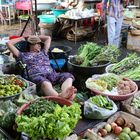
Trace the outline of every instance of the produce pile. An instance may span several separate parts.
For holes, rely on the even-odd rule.
[[[139,57],[134,53],[135,54],[131,54],[126,57],[119,62],[113,65],[112,66],[109,70],[109,72],[121,75],[130,79],[135,80],[140,80],[140,57]]]
[[[100,62],[107,61],[109,61],[113,63],[117,62],[117,59],[120,54],[119,49],[117,47],[113,46],[108,46],[102,47],[96,44],[91,42],[87,42],[87,43],[80,46],[78,50],[77,55],[72,63],[85,67],[88,66],[96,66],[100,64]]]
[[[115,121],[110,123],[106,123],[103,127],[98,129],[97,134],[102,137],[104,137],[112,133],[113,133],[117,136],[119,140],[140,140],[140,135],[138,133],[137,131],[136,133],[135,126],[132,122],[126,122],[124,118],[122,117],[118,117]]]
[[[95,89],[104,93],[104,94],[115,95],[124,95],[134,92],[136,88],[134,84],[131,80],[124,79],[119,76],[112,73],[109,73],[100,75],[94,75],[92,78],[88,78],[86,82],[86,87],[90,89]]]
[[[61,106],[58,104],[51,101],[46,100],[46,99],[41,98],[36,100],[22,113],[23,114],[17,116],[16,119],[16,123],[18,127],[17,130],[20,132],[25,132],[30,137],[33,139],[45,138],[54,139],[60,139],[60,140],[64,138],[70,134],[80,118],[81,118],[80,113],[81,115],[80,105],[76,103],[74,103],[70,106]]]
[[[19,93],[24,90],[27,86],[26,82],[25,82],[22,80],[18,78],[14,75],[5,76],[1,75],[3,76],[0,76],[0,97],[2,97],[11,96]]]

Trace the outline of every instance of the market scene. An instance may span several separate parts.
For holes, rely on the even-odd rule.
[[[140,140],[140,48],[140,0],[0,0],[0,140]]]

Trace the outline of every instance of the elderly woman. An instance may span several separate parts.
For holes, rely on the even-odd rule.
[[[128,4],[128,0],[103,0],[103,6],[104,16],[108,15],[107,16],[107,24],[108,40],[108,44],[111,45],[116,45],[114,46],[119,47],[120,37],[121,30],[123,19],[123,3],[126,2],[124,3]]]
[[[14,45],[19,42],[26,39],[22,37],[16,39],[10,40],[11,41],[7,42],[7,45],[12,53],[18,58],[25,64],[26,64],[29,76],[31,81],[37,84],[39,84],[45,96],[59,96],[69,100],[73,100],[75,96],[76,90],[72,85],[74,78],[70,73],[58,73],[51,67],[48,55],[47,53],[51,43],[51,39],[49,36],[45,36],[41,35],[43,36],[29,36],[27,39],[28,44],[29,42],[29,51],[27,52],[20,52]],[[58,93],[52,86],[56,84],[62,84],[61,87],[61,93]],[[43,50],[41,47],[41,42],[45,43],[44,44]]]

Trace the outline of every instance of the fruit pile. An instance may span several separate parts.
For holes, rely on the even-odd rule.
[[[140,136],[135,130],[135,125],[131,122],[125,122],[125,119],[122,117],[118,117],[115,121],[111,123],[107,123],[103,128],[98,129],[98,130],[97,134],[102,137],[104,137],[110,133],[113,133],[117,135],[119,139],[120,140],[140,140]]]
[[[12,75],[13,76],[0,76],[0,97],[2,97],[11,96],[21,92],[22,90],[26,88],[26,83],[20,79],[19,80],[16,76]]]

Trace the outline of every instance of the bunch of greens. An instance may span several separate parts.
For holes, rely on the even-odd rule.
[[[100,53],[94,57],[94,58],[91,62],[91,64],[92,66],[96,65],[97,62],[104,61],[109,61],[113,63],[116,63],[117,62],[117,58],[120,56],[120,52],[118,48],[115,46],[106,46],[102,48]]]
[[[114,109],[113,108],[113,106],[112,102],[105,97],[101,95],[97,95],[99,96],[95,96],[90,98],[91,102],[92,103],[99,107],[104,108],[110,110]]]
[[[15,122],[15,118],[16,114],[15,116],[17,110],[17,106],[13,103],[11,103],[13,102],[9,100],[7,101],[1,101],[0,104],[1,105],[0,108],[0,126],[6,128],[12,127],[12,126]]]
[[[109,61],[113,63],[118,61],[117,60],[117,59],[120,54],[120,52],[118,48],[114,46],[108,46],[102,47],[96,44],[91,42],[87,42],[86,44],[81,45],[79,49],[78,50],[77,55],[73,61],[72,63],[83,66],[94,66],[99,65],[98,62]]]
[[[96,55],[100,53],[101,49],[101,47],[100,47],[96,44],[91,42],[87,42],[86,44],[80,46],[79,50],[78,48],[78,54],[77,52],[78,56],[76,58],[75,63],[82,66],[90,66],[90,62]]]
[[[133,80],[140,80],[140,64],[139,66],[133,69],[131,69],[122,73],[121,75],[125,77],[129,78]]]
[[[79,119],[81,118],[80,115],[81,114],[80,105],[76,103],[74,103],[70,106],[65,106],[61,107],[60,105],[56,104],[52,104],[52,109],[47,109],[49,106],[49,102],[47,106],[47,104],[44,106],[46,110],[43,114],[40,114],[40,116],[32,116],[32,118],[29,114],[28,116],[23,114],[16,117],[16,122],[18,126],[17,130],[20,132],[24,132],[30,136],[33,140],[37,140],[41,138],[57,139],[61,140],[63,139],[71,133],[73,129],[76,125]],[[52,101],[47,101],[50,102]],[[42,107],[42,104],[41,105]]]
[[[117,86],[118,82],[122,80],[120,77],[115,74],[111,74],[111,73],[107,75],[105,75],[100,77],[99,79],[105,81],[107,84],[107,88],[110,92],[112,89],[112,88]]]
[[[126,71],[132,69],[133,69],[140,65],[140,57],[139,57],[134,53],[132,54],[130,54],[119,62],[114,65],[110,68],[109,72],[117,74],[121,74]]]

